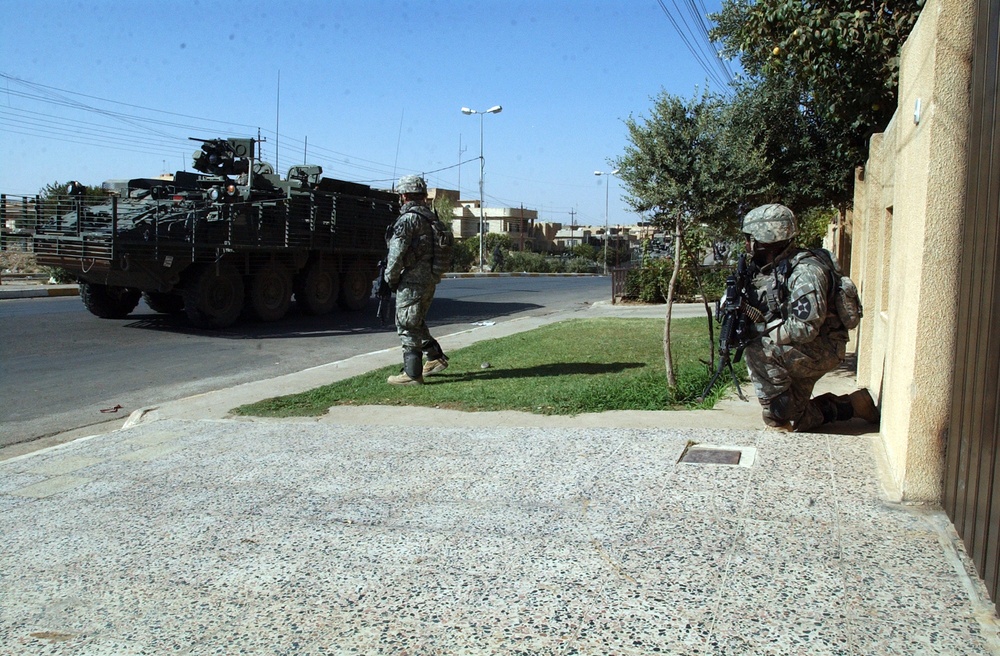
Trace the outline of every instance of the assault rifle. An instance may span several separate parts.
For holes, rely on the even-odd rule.
[[[391,301],[392,291],[388,283],[385,279],[386,261],[383,260],[378,263],[378,276],[373,283],[372,297],[378,299],[377,316],[381,325],[385,325],[388,321],[391,315]]]
[[[727,277],[724,295],[716,304],[716,319],[721,325],[719,341],[719,359],[717,368],[699,400],[703,400],[711,391],[724,369],[728,368],[740,399],[746,401],[733,367],[733,362],[739,362],[745,347],[753,337],[753,324],[763,321],[763,314],[747,300],[754,273],[753,263],[748,263],[747,254],[741,254],[738,260],[736,270]]]

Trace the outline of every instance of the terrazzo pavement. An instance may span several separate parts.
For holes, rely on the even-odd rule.
[[[395,349],[287,377],[139,410],[118,430],[7,457],[0,466],[0,654],[692,654],[1000,654],[997,616],[955,532],[940,508],[902,504],[884,472],[880,442],[866,424],[847,423],[838,434],[791,434],[761,429],[756,405],[728,399],[711,412],[614,413],[558,418],[512,413],[458,413],[429,409],[345,408],[318,419],[253,421],[226,417],[227,410],[245,402],[345,377],[399,358]],[[447,350],[560,318],[555,316],[489,325],[440,339]],[[678,462],[692,446],[725,446],[740,453],[738,466]],[[823,380],[827,389],[848,390],[851,377],[843,372]],[[650,311],[593,307],[591,314],[640,314]]]

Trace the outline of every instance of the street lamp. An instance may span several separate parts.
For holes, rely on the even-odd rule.
[[[609,227],[608,222],[609,208],[609,187],[610,177],[616,175],[619,171],[619,169],[615,169],[610,172],[595,171],[594,176],[607,176],[606,181],[606,205],[604,251],[604,272],[606,276],[608,272],[607,264],[608,258],[608,249]]]
[[[501,105],[496,105],[484,111],[478,111],[465,107],[460,108],[462,113],[468,115],[479,114],[481,121],[481,129],[480,170],[479,186],[480,198],[480,224],[479,228],[480,244],[479,269],[481,273],[484,266],[484,256],[483,252],[484,244],[484,170],[483,143],[483,117],[487,114],[493,114],[500,113],[502,109]]]

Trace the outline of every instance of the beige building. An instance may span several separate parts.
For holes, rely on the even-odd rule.
[[[483,207],[484,233],[503,234],[509,235],[514,249],[541,252],[547,252],[553,250],[555,236],[561,225],[556,223],[539,222],[537,210],[520,207],[511,208]],[[461,200],[453,210],[454,216],[452,227],[457,239],[473,238],[480,232],[480,200]]]
[[[861,289],[866,313],[856,336],[857,383],[874,391],[882,410],[880,435],[888,476],[902,501],[941,503],[995,602],[1000,596],[1000,89],[1000,4],[995,0],[928,0],[902,52],[898,109],[884,133],[872,137],[868,162],[856,172],[853,225],[845,226],[851,233],[851,274]]]
[[[856,173],[852,234],[851,275],[861,290],[866,315],[857,331],[858,386],[869,388],[882,408],[881,436],[890,475],[903,499],[917,501],[941,501],[945,433],[949,419],[955,344],[954,321],[958,308],[960,242],[964,217],[966,173],[966,140],[969,129],[969,83],[972,42],[972,5],[964,0],[929,0],[902,52],[898,109],[884,133],[872,136],[869,160]]]

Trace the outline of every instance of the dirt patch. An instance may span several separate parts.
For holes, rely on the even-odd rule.
[[[7,273],[39,273],[44,272],[44,268],[38,265],[34,254],[29,252],[9,250],[0,251],[0,271]]]

